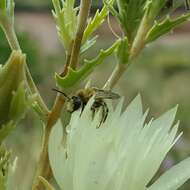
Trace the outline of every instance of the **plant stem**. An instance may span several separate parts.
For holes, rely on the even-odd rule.
[[[40,94],[34,82],[30,72],[26,63],[26,75],[27,83],[32,94],[37,94],[36,99],[43,112],[43,113],[46,117],[49,113],[49,111]],[[15,33],[14,27],[8,22],[8,21],[4,23],[3,28],[5,34],[10,46],[12,50],[21,50],[17,37]]]
[[[4,23],[3,28],[5,34],[9,44],[12,50],[19,50],[21,49],[16,35],[14,29],[12,25],[11,25],[8,21]]]
[[[32,190],[41,190],[43,189],[43,185],[39,179],[39,176],[41,176],[47,180],[48,180],[52,177],[52,173],[49,162],[48,151],[48,146],[49,136],[52,128],[59,118],[63,107],[65,102],[65,98],[61,94],[57,94],[57,96],[54,105],[50,114],[49,115],[47,124],[45,129],[43,142],[42,151],[40,155],[40,159],[39,161],[35,179],[34,181]],[[80,49],[84,31],[88,17],[89,12],[91,4],[91,0],[82,0],[81,3],[80,7],[79,20],[78,28],[74,42],[70,44],[70,50],[68,50],[67,57],[66,66],[64,67],[64,71],[60,74],[63,76],[67,75],[68,67],[76,68],[77,66],[80,53]]]
[[[127,67],[127,64],[117,64],[117,65],[109,78],[103,88],[106,89],[110,90],[113,89],[113,88],[119,80],[125,71]]]
[[[104,89],[108,89],[110,90],[114,88],[114,87],[117,83],[121,77],[125,72],[128,67],[132,62],[140,53],[145,46],[146,41],[145,43],[146,36],[149,30],[151,25],[150,24],[147,20],[146,13],[142,20],[138,30],[137,33],[137,34],[133,42],[130,50],[130,54],[129,58],[128,63],[118,63],[111,75],[107,81],[104,87]]]
[[[73,47],[71,56],[70,65],[74,70],[77,67],[78,63],[79,56],[80,52],[80,49],[84,32],[86,26],[87,20],[88,17],[91,4],[91,0],[81,0],[80,10],[79,15],[79,21],[76,36],[75,38]]]
[[[146,42],[145,39],[146,41],[146,36],[151,26],[151,25],[148,20],[147,17],[147,15],[146,12],[143,18],[139,27],[138,31],[131,48],[129,60],[132,60],[137,57],[145,46]]]

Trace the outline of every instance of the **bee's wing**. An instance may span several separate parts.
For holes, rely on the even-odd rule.
[[[96,88],[95,99],[116,99],[120,98],[120,95],[117,94],[110,91],[97,89]]]

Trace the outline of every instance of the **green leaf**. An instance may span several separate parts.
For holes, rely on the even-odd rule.
[[[121,19],[119,14],[117,10],[115,9],[113,5],[109,4],[109,1],[107,0],[103,0],[104,4],[112,15],[118,19],[120,22],[120,18]]]
[[[13,51],[10,56],[10,57],[7,62],[4,66],[0,68],[0,125],[5,124],[10,120],[12,120],[10,117],[10,109],[12,101],[14,96],[13,93],[16,93],[20,85],[24,80],[25,82],[25,69],[24,71],[25,65],[25,55],[23,54],[19,51]]]
[[[94,15],[93,19],[90,19],[86,28],[84,32],[83,39],[83,44],[91,35],[104,21],[106,16],[108,15],[109,11],[106,5],[105,4],[100,12],[99,8],[96,12],[95,17]],[[108,4],[109,3],[111,5],[113,4],[114,0],[109,0]]]
[[[87,40],[82,46],[80,50],[80,53],[83,54],[84,53],[95,44],[98,37],[97,35],[95,36],[91,39]]]
[[[148,0],[127,0],[129,1],[123,0],[117,0],[117,3],[121,20],[121,25],[123,28],[130,42],[133,41],[134,37],[135,37],[138,27],[142,19],[145,12],[144,6],[147,1]]]
[[[55,21],[56,21],[58,34],[61,41],[66,49],[68,48],[71,42],[75,35],[77,28],[77,10],[78,9],[74,8],[74,0],[68,0],[62,1],[62,5],[60,2],[60,0],[52,0],[52,1],[54,7],[54,11],[52,11]]]
[[[126,64],[128,63],[129,55],[129,47],[128,40],[129,39],[125,38],[123,39],[122,39],[117,51],[117,56],[120,64]]]
[[[10,119],[15,121],[16,122],[17,122],[22,119],[25,115],[27,109],[29,105],[27,100],[26,98],[26,94],[25,85],[23,81],[19,86],[17,91],[13,93],[12,101],[11,102],[9,115]]]
[[[101,50],[98,56],[95,58],[91,60],[85,60],[84,62],[84,66],[78,70],[74,70],[71,68],[69,68],[68,73],[65,77],[61,77],[60,75],[56,74],[55,77],[57,85],[61,87],[62,88],[67,88],[71,87],[77,83],[82,79],[86,77],[92,72],[95,67],[103,63],[104,60],[110,55],[111,55],[118,46],[120,44],[120,40],[117,40],[112,46],[106,50]]]
[[[175,19],[171,19],[169,16],[167,17],[161,22],[159,24],[157,21],[147,35],[146,40],[147,43],[149,43],[155,40],[161,36],[169,32],[173,29],[186,21],[190,18],[190,13],[183,15]]]
[[[147,0],[147,2],[145,6],[145,8],[147,15],[147,19],[151,22],[153,22],[160,12],[165,5],[166,4],[166,0]]]

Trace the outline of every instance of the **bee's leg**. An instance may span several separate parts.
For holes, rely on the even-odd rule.
[[[106,121],[108,114],[109,110],[107,105],[103,100],[102,103],[102,118],[101,123],[104,123]]]
[[[95,101],[92,105],[91,107],[92,113],[92,118],[94,118],[95,114],[95,113],[98,107],[99,108],[100,107],[99,102]]]
[[[101,107],[102,109],[102,116],[99,127],[102,123],[104,123],[107,117],[109,110],[106,103],[103,101],[99,100],[95,100],[91,108],[93,116],[94,118],[95,111],[99,108]]]

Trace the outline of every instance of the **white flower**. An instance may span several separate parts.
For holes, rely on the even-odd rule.
[[[145,119],[148,112],[143,115],[142,105],[140,96],[137,96],[124,112],[122,111],[123,99],[119,102],[114,110],[109,104],[109,113],[105,122],[98,128],[101,116],[101,110],[95,116],[92,121],[92,113],[90,109],[93,101],[93,98],[89,102],[81,114],[79,110],[73,114],[68,128],[68,133],[66,139],[60,122],[58,122],[51,133],[49,145],[49,157],[55,179],[62,190],[150,190],[177,190],[190,176],[190,158],[183,161],[169,170],[164,174],[152,185],[148,187],[148,184],[157,171],[168,152],[182,134],[176,136],[178,128],[178,123],[172,127],[177,108],[172,109],[157,119],[145,124]]]

